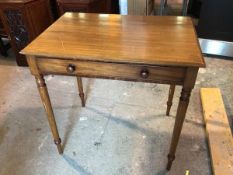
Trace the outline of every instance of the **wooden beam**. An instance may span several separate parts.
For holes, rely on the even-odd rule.
[[[221,94],[220,89],[216,88],[201,88],[201,99],[203,108],[205,123],[206,121],[206,131],[208,138],[210,151],[212,162],[213,175],[233,175],[233,143],[232,134],[227,116]]]

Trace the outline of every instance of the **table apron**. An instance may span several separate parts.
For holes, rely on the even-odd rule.
[[[185,67],[163,66],[153,66],[136,64],[124,63],[117,63],[95,62],[91,61],[69,60],[56,59],[42,58],[37,58],[36,61],[37,67],[40,74],[54,74],[75,76],[95,78],[116,79],[130,81],[151,82],[165,84],[171,84],[182,85],[185,77],[187,68]]]

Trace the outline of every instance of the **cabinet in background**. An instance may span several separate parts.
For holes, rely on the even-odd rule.
[[[53,19],[51,15],[49,0],[0,0],[0,12],[2,21],[7,34],[10,38],[12,47],[14,51],[16,57],[16,61],[19,66],[27,66],[27,62],[24,56],[18,53],[28,44],[43,31],[52,23]]]
[[[115,0],[57,0],[59,11],[60,16],[66,12],[76,12],[93,13],[118,13],[119,11],[119,2]]]

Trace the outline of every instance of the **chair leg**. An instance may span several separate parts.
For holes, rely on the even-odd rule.
[[[170,85],[169,94],[168,96],[167,107],[166,115],[169,116],[170,115],[170,111],[172,104],[174,93],[175,89],[175,85]]]
[[[77,77],[77,81],[78,85],[79,95],[81,99],[82,105],[82,107],[85,107],[85,102],[83,90],[83,86],[81,77]]]

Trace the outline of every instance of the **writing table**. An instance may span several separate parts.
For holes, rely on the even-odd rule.
[[[101,14],[75,13],[66,13],[54,23],[25,48],[20,52],[26,55],[31,72],[35,77],[39,91],[48,119],[56,146],[60,154],[62,153],[61,140],[59,136],[48,92],[43,76],[49,74],[56,74],[73,76],[77,77],[79,93],[82,102],[82,106],[85,106],[84,96],[81,77],[103,78],[166,84],[170,85],[169,97],[167,104],[167,116],[171,108],[175,85],[182,85],[182,90],[176,116],[168,158],[167,170],[170,170],[172,163],[175,158],[175,153],[189,102],[189,97],[194,86],[199,68],[205,66],[193,25],[191,19],[187,17],[143,16],[128,16]]]

